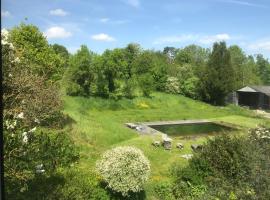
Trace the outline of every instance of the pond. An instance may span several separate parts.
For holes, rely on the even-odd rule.
[[[169,136],[175,136],[173,137],[182,136],[205,136],[216,135],[220,133],[230,132],[236,129],[234,129],[234,128],[220,124],[212,122],[208,122],[206,123],[196,123],[180,124],[176,124],[156,125],[150,125],[150,127],[166,134]]]

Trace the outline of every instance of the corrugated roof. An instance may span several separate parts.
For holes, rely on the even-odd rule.
[[[267,95],[268,96],[270,96],[270,86],[247,86],[243,88],[242,88],[236,91],[243,92],[255,92],[255,91],[257,92],[263,93]],[[256,90],[254,91],[252,90]]]
[[[270,96],[270,86],[249,86],[252,88],[257,91],[265,94],[269,96]]]

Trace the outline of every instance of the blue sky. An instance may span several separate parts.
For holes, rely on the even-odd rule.
[[[143,48],[161,50],[166,46],[183,47],[189,44],[196,44],[206,47],[211,47],[214,41],[225,40],[229,45],[236,44],[243,48],[247,54],[252,54],[261,53],[270,58],[270,0],[87,0],[2,0],[1,16],[2,22],[2,28],[10,28],[24,21],[26,16],[28,23],[36,24],[46,36],[50,43],[57,43],[66,46],[70,52],[74,52],[79,48],[81,44],[85,44],[93,51],[101,53],[108,48],[123,47],[132,42],[138,42]]]

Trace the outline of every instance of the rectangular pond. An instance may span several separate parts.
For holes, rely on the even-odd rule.
[[[230,132],[235,130],[234,128],[220,124],[212,122],[205,122],[203,123],[192,123],[174,124],[154,125],[147,125],[150,127],[156,130],[164,133],[170,136],[178,137],[179,136],[201,136],[216,135],[222,133]]]

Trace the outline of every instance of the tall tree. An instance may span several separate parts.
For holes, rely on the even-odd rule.
[[[234,75],[234,71],[232,67],[230,53],[227,48],[225,42],[214,43],[212,52],[210,56],[208,64],[205,70],[201,79],[202,89],[202,93],[204,100],[211,103],[215,105],[223,105],[225,102],[225,97],[233,88]]]
[[[68,79],[70,82],[67,89],[67,93],[70,95],[81,96],[89,96],[90,94],[91,84],[93,83],[94,79],[94,68],[92,64],[94,55],[85,45],[82,45],[80,49],[70,58],[70,65],[67,73]]]
[[[129,79],[132,77],[132,69],[135,61],[141,52],[141,48],[139,44],[134,43],[130,43],[130,45],[129,43],[125,49],[124,48],[125,59],[127,63],[126,68],[124,74],[125,72],[125,76],[128,80]]]
[[[44,76],[48,79],[53,81],[61,79],[64,72],[64,60],[60,56],[55,53],[53,49],[48,43],[46,39],[42,33],[36,26],[24,24],[23,23],[18,26],[11,29],[10,32],[10,40],[14,46],[16,50],[16,54],[20,55],[20,62],[26,66],[30,71],[36,74]]]
[[[234,71],[235,74],[234,79],[235,77],[234,84],[234,89],[238,89],[244,86],[245,85],[244,78],[245,74],[243,73],[245,72],[244,68],[247,60],[245,55],[243,51],[239,46],[235,45],[228,47],[231,57],[231,61]]]
[[[169,63],[170,63],[174,62],[175,56],[176,58],[177,50],[175,47],[168,47],[168,46],[164,48],[163,53],[164,54],[167,56]]]
[[[68,63],[69,57],[70,56],[68,51],[65,46],[57,44],[53,44],[52,47],[56,54],[58,54],[65,62],[65,66],[66,68]]]
[[[259,75],[263,83],[263,84],[270,85],[270,64],[268,60],[263,57],[263,55],[259,54],[256,57],[256,65],[258,69],[259,73]]]
[[[117,78],[118,78],[123,75],[124,72],[123,72],[127,67],[127,63],[125,59],[125,57],[124,50],[122,49],[117,48],[113,50],[106,50],[103,54],[103,61],[102,65],[104,70],[104,74],[108,82],[108,89],[110,93],[114,93],[117,88],[116,82]]]

